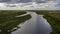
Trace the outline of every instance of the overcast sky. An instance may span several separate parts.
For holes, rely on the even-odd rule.
[[[56,1],[54,0],[14,0],[12,1],[23,2],[31,2],[32,1],[41,2],[45,1],[43,2],[50,1]],[[11,0],[0,0],[0,2],[9,2],[13,0]],[[60,0],[56,0],[59,1],[60,1]]]
[[[39,3],[46,3],[48,1],[48,2],[53,1],[57,3],[54,7],[51,7],[50,5],[46,7],[44,6],[45,7],[45,9],[59,9],[60,10],[60,0],[0,0],[0,3],[7,2],[9,3],[9,2],[21,2],[24,3],[24,2],[32,2],[32,1],[35,1]],[[35,9],[37,9],[37,8],[34,7],[34,8],[32,8],[32,9],[36,8]],[[43,9],[43,7],[40,8],[39,9]],[[53,5],[53,3],[50,4]],[[17,9],[15,8],[15,9]],[[29,9],[31,9],[29,8]],[[45,5],[45,4],[44,5]],[[1,9],[1,8],[0,8]],[[5,9],[5,8],[4,8]]]

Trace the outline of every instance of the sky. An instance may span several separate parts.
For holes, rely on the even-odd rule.
[[[14,9],[17,10],[45,10],[43,9],[52,10],[60,10],[60,0],[0,0],[0,11],[1,10],[3,9],[4,10],[8,9],[7,10],[13,9],[14,11]],[[31,1],[41,4],[39,5],[34,4],[32,5],[36,7],[29,7],[27,6],[29,6],[31,5],[26,6],[24,5],[25,6],[21,9],[21,7],[17,8],[19,7],[9,7],[11,8],[7,7],[3,7],[6,5],[2,6],[4,5],[2,4],[1,3],[9,3],[9,2],[13,3],[13,2],[18,4],[18,1],[20,3],[24,3],[33,2]],[[26,8],[24,7],[28,7],[28,8]]]

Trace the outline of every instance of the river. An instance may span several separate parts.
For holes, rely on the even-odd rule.
[[[31,19],[24,22],[25,23],[21,25],[20,23],[21,26],[19,27],[22,27],[17,30],[11,33],[12,34],[51,34],[49,33],[53,31],[52,30],[51,26],[47,21],[44,17],[43,19],[43,15],[39,15],[34,12],[28,12],[28,14],[30,14],[32,18]]]

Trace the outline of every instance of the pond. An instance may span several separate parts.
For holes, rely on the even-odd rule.
[[[43,15],[39,15],[34,12],[28,12],[28,14],[30,14],[32,18],[31,19],[24,22],[24,24],[21,24],[18,26],[22,27],[17,30],[11,33],[12,34],[51,34],[49,33],[53,31],[52,30],[51,26],[47,21],[44,17],[43,19]]]

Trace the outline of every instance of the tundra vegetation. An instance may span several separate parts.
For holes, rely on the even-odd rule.
[[[26,14],[28,12],[20,11],[7,11],[9,10],[5,11],[7,10],[4,10],[0,11],[0,31],[1,29],[0,34],[10,34],[11,32],[16,30],[17,29],[13,30],[13,28],[18,27],[19,24],[25,22],[25,21],[30,19],[31,17],[29,14],[21,17],[14,17],[16,16]]]
[[[43,16],[46,20],[47,18],[47,20],[50,24],[52,28],[52,30],[51,34],[60,34],[60,10],[38,10],[33,12],[36,12],[38,14],[43,14],[45,16]]]
[[[51,34],[60,34],[60,10],[0,10],[0,27],[1,33],[0,31],[1,34],[5,34],[6,32],[6,34],[11,33],[13,28],[18,27],[16,26],[23,22],[25,22],[25,21],[30,19],[31,17],[29,14],[21,17],[16,17],[14,16],[26,14],[26,12],[36,12],[38,14],[43,14],[44,16],[43,17],[49,22],[51,26],[53,31],[52,30]],[[14,31],[15,31],[15,30],[14,29]]]

